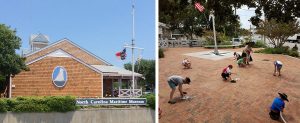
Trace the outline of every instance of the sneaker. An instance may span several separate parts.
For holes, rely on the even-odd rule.
[[[229,82],[233,83],[236,83],[236,80],[232,80]]]

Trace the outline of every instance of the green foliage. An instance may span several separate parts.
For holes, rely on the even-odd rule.
[[[148,85],[151,85],[153,89],[155,85],[155,60],[151,60],[141,59],[141,60],[136,62],[135,65],[135,72],[142,74],[145,78],[145,80],[142,79],[139,81]],[[126,63],[125,65],[124,63],[124,68],[128,70],[131,70],[132,66],[132,64],[130,63]]]
[[[255,13],[257,14],[250,19],[253,25],[257,26],[261,26],[259,25],[262,20],[260,19],[262,15],[262,10],[264,13],[265,17],[268,21],[272,19],[276,20],[278,22],[288,23],[288,22],[296,20],[296,17],[300,17],[300,13],[299,12],[300,8],[299,4],[300,4],[299,0],[258,0],[256,6],[256,8]]]
[[[30,70],[26,67],[25,62],[25,58],[23,58],[17,54],[16,54],[15,50],[20,48],[21,44],[21,40],[17,35],[16,37],[16,32],[15,30],[11,30],[10,27],[7,26],[3,24],[0,24],[0,90],[3,91],[8,85],[8,83],[10,75],[14,75],[18,74],[22,70]]]
[[[291,21],[287,23],[277,22],[276,20],[272,19],[273,20],[263,22],[263,25],[265,26],[259,27],[257,29],[257,33],[263,35],[264,35],[269,39],[271,44],[275,46],[273,47],[282,47],[285,42],[286,42],[288,37],[292,36],[298,33],[300,33],[300,27],[299,22],[295,21]]]
[[[26,70],[28,69],[25,64],[25,59],[20,57],[18,54],[16,54],[15,50],[20,48],[21,44],[21,40],[17,35],[16,37],[16,32],[15,30],[11,30],[10,27],[7,26],[3,24],[0,24],[0,73],[2,76],[6,76],[18,74],[22,70]]]
[[[50,109],[50,111],[56,111],[61,112],[72,111],[76,109],[76,106],[75,97],[67,96],[51,96],[53,97],[48,97],[46,98],[47,104]]]
[[[258,41],[254,44],[255,45],[251,47],[255,48],[266,48],[267,47],[262,41]]]
[[[13,112],[63,112],[72,111],[77,109],[77,107],[75,104],[75,97],[69,96],[53,96],[49,97],[20,97],[9,99],[0,99],[0,112],[12,111]]]
[[[164,58],[164,49],[160,48],[159,49],[159,58]]]
[[[7,103],[6,99],[0,98],[0,112],[6,112],[7,110]]]
[[[209,23],[209,14],[211,10],[214,10],[216,29],[217,32],[222,32],[230,36],[234,36],[236,31],[235,30],[240,27],[238,15],[235,15],[231,7],[239,8],[243,5],[254,6],[255,1],[243,0],[211,0],[207,1],[203,0],[191,0],[190,4],[187,0],[159,0],[159,21],[171,26],[170,30],[180,29],[181,33],[190,35],[188,36],[192,40],[192,33],[198,36],[202,36],[204,30],[208,29],[212,29],[212,23]],[[194,4],[196,2],[200,2],[206,10],[202,13],[195,9]]]
[[[155,109],[155,94],[145,94],[147,95],[143,95],[139,98],[146,98],[147,100],[147,106],[152,107],[150,108]]]
[[[296,43],[292,49],[292,51],[298,51],[298,47]]]
[[[290,50],[289,47],[280,47],[276,48],[267,48],[255,51],[255,53],[259,53],[274,54],[281,54],[288,55],[294,57],[299,57],[299,52],[297,51]]]

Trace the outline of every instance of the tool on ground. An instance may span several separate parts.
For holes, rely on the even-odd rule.
[[[283,122],[286,123],[287,123],[283,117],[282,114],[282,112],[280,112],[280,116]]]

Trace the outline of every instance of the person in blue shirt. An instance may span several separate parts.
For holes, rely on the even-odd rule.
[[[271,108],[270,106],[270,111],[269,116],[270,114],[271,119],[276,120],[278,120],[280,116],[280,112],[284,112],[283,111],[285,107],[285,102],[283,101],[287,101],[289,102],[288,98],[287,98],[288,96],[284,93],[278,93],[280,97],[276,97],[273,102]]]

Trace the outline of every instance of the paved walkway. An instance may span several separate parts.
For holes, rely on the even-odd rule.
[[[213,60],[183,55],[188,53],[213,51],[211,49],[195,48],[171,48],[165,50],[165,58],[159,59],[159,105],[163,112],[159,123],[165,123],[169,122],[176,123],[231,123],[279,123],[270,119],[268,114],[270,106],[275,96],[278,96],[277,92],[285,92],[288,96],[290,102],[286,104],[286,108],[284,114],[288,123],[300,123],[300,77],[298,77],[300,72],[300,59],[282,55],[260,54],[253,54],[253,62],[246,68],[238,68],[235,61],[231,58],[227,58],[220,60]],[[183,90],[188,92],[188,94],[196,97],[189,101],[180,101],[174,105],[168,104],[170,89],[166,81],[168,76],[175,75],[173,74],[191,77],[191,85],[184,85]],[[241,79],[235,83],[231,83],[222,81],[220,74],[223,68],[230,64],[234,65],[233,72],[238,73],[232,76],[239,78]],[[278,59],[281,60],[284,64],[281,77],[275,77],[272,75],[273,69],[273,61]],[[192,62],[192,69],[183,69],[180,62],[187,56]],[[240,51],[242,49],[228,49],[229,52]],[[176,91],[174,97],[179,97],[178,89]]]

